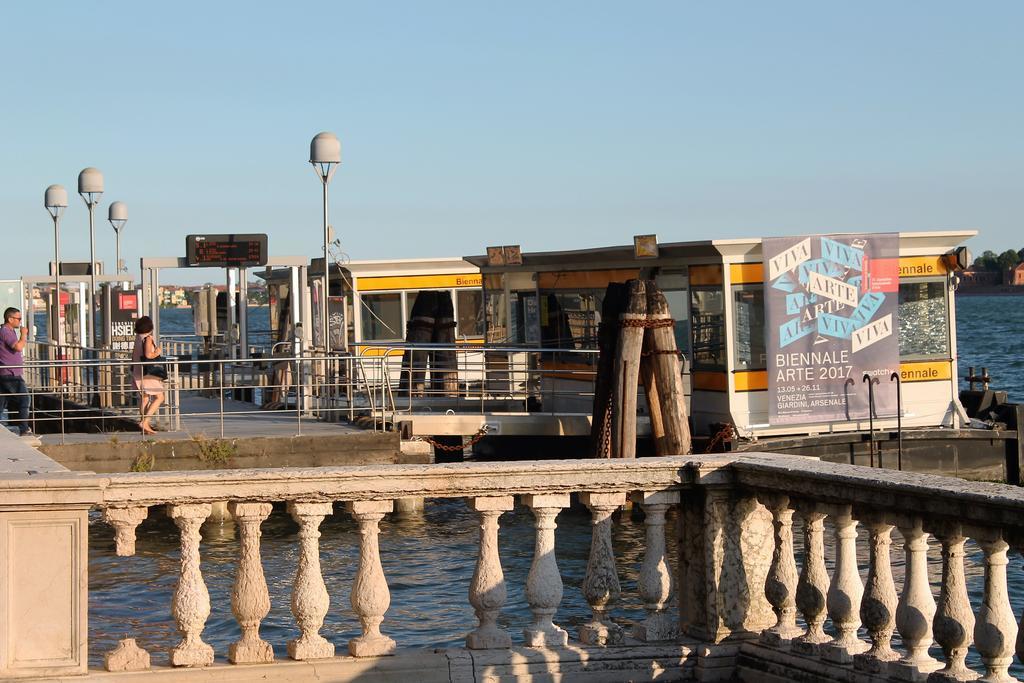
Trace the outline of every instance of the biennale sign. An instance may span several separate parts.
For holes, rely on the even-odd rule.
[[[897,233],[776,238],[763,239],[765,290],[766,341],[770,422],[774,425],[868,419],[868,386],[862,381],[865,373],[879,382],[874,385],[876,417],[890,417],[897,413],[895,382],[890,382],[890,375],[899,370],[898,328],[899,246]]]

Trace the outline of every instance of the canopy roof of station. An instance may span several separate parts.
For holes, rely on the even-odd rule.
[[[464,259],[484,272],[504,272],[550,270],[594,269],[620,267],[626,262],[645,267],[677,264],[682,260],[709,263],[721,262],[726,256],[731,260],[752,257],[760,258],[762,238],[730,239],[659,243],[657,258],[637,258],[632,244],[587,249],[522,253],[522,265],[491,266],[486,255],[468,256]],[[901,254],[910,256],[945,253],[977,234],[976,230],[900,232]]]

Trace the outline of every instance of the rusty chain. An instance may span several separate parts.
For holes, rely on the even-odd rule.
[[[656,350],[645,351],[641,353],[641,357],[649,357],[655,355],[675,355],[681,357],[685,356],[682,351],[670,349],[660,349]]]
[[[649,319],[646,318],[642,319],[623,319],[619,321],[620,327],[625,328],[635,328],[654,329],[670,327],[674,326],[676,321],[671,318]]]
[[[715,447],[726,440],[734,437],[735,433],[734,426],[730,423],[726,423],[723,427],[708,443],[703,453],[711,453]]]
[[[600,429],[602,440],[600,446],[601,450],[599,457],[609,458],[612,457],[612,421],[613,399],[612,393],[610,392],[607,399],[606,408],[602,417],[602,423]]]
[[[460,445],[449,445],[440,443],[428,436],[421,436],[417,438],[420,440],[428,443],[435,449],[445,452],[452,452],[461,451],[476,445],[483,437],[487,435],[488,429],[486,423],[478,430],[474,436],[469,439],[469,441]]]

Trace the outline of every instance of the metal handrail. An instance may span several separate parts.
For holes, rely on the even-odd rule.
[[[902,471],[903,442],[902,421],[903,406],[902,401],[902,394],[901,390],[902,382],[899,372],[893,372],[890,377],[890,382],[896,380],[897,400],[897,416],[898,454],[897,469]]]
[[[194,354],[164,357],[171,377],[167,384],[167,401],[160,414],[180,427],[183,415],[217,416],[223,426],[226,399],[235,396],[265,404],[274,400],[282,410],[295,413],[297,432],[301,432],[303,418],[327,419],[346,412],[350,420],[364,413],[373,417],[374,430],[393,421],[398,414],[414,412],[416,396],[410,390],[407,402],[400,402],[397,390],[405,373],[448,371],[456,378],[456,392],[448,386],[426,386],[423,397],[428,408],[432,398],[454,399],[457,405],[474,405],[470,412],[485,412],[490,400],[521,400],[540,395],[543,404],[564,396],[585,398],[593,394],[589,385],[578,391],[541,381],[553,371],[561,378],[592,380],[594,371],[577,367],[551,369],[536,361],[547,353],[584,359],[599,353],[591,349],[549,349],[533,346],[437,344],[403,344],[377,345],[377,356],[369,356],[365,347],[356,354],[325,353],[321,350],[290,352],[294,340],[269,347],[277,353],[261,358],[198,357]],[[34,396],[48,392],[59,397],[60,416],[37,415],[37,421],[60,420],[62,434],[77,420],[97,418],[96,407],[103,418],[134,413],[138,393],[131,381],[133,369],[150,361],[133,361],[128,352],[36,341],[23,366]],[[455,352],[454,361],[444,367],[395,366],[394,359],[409,350]],[[186,413],[180,398],[188,393],[217,400],[217,407]],[[508,355],[496,370],[488,354]],[[258,408],[236,410],[233,404],[231,415],[263,412]],[[500,373],[501,387],[494,385],[492,371]],[[170,342],[165,336],[160,340],[166,349]]]
[[[874,423],[875,413],[874,390],[874,385],[878,384],[879,380],[866,373],[864,373],[862,381],[868,383],[869,417],[870,466],[875,467],[875,444]]]

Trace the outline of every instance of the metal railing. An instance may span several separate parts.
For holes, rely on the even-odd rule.
[[[156,419],[167,430],[200,429],[225,435],[225,422],[257,415],[293,420],[295,434],[302,434],[303,422],[367,419],[372,429],[389,429],[401,417],[416,412],[589,413],[592,403],[597,350],[581,350],[445,345],[363,345],[358,354],[327,354],[307,351],[297,342],[277,343],[266,357],[242,359],[201,355],[197,346],[178,340],[161,339],[167,367],[166,401]],[[42,433],[126,430],[126,420],[139,418],[139,392],[133,381],[133,372],[144,363],[132,362],[128,352],[33,342],[26,352],[25,376],[33,406],[33,430]]]
[[[419,411],[443,410],[459,413],[480,413],[496,410],[511,412],[589,412],[592,406],[598,351],[594,349],[574,349],[446,344],[364,344],[352,361],[361,393],[375,408],[375,413],[385,422],[392,422],[401,415]]]

